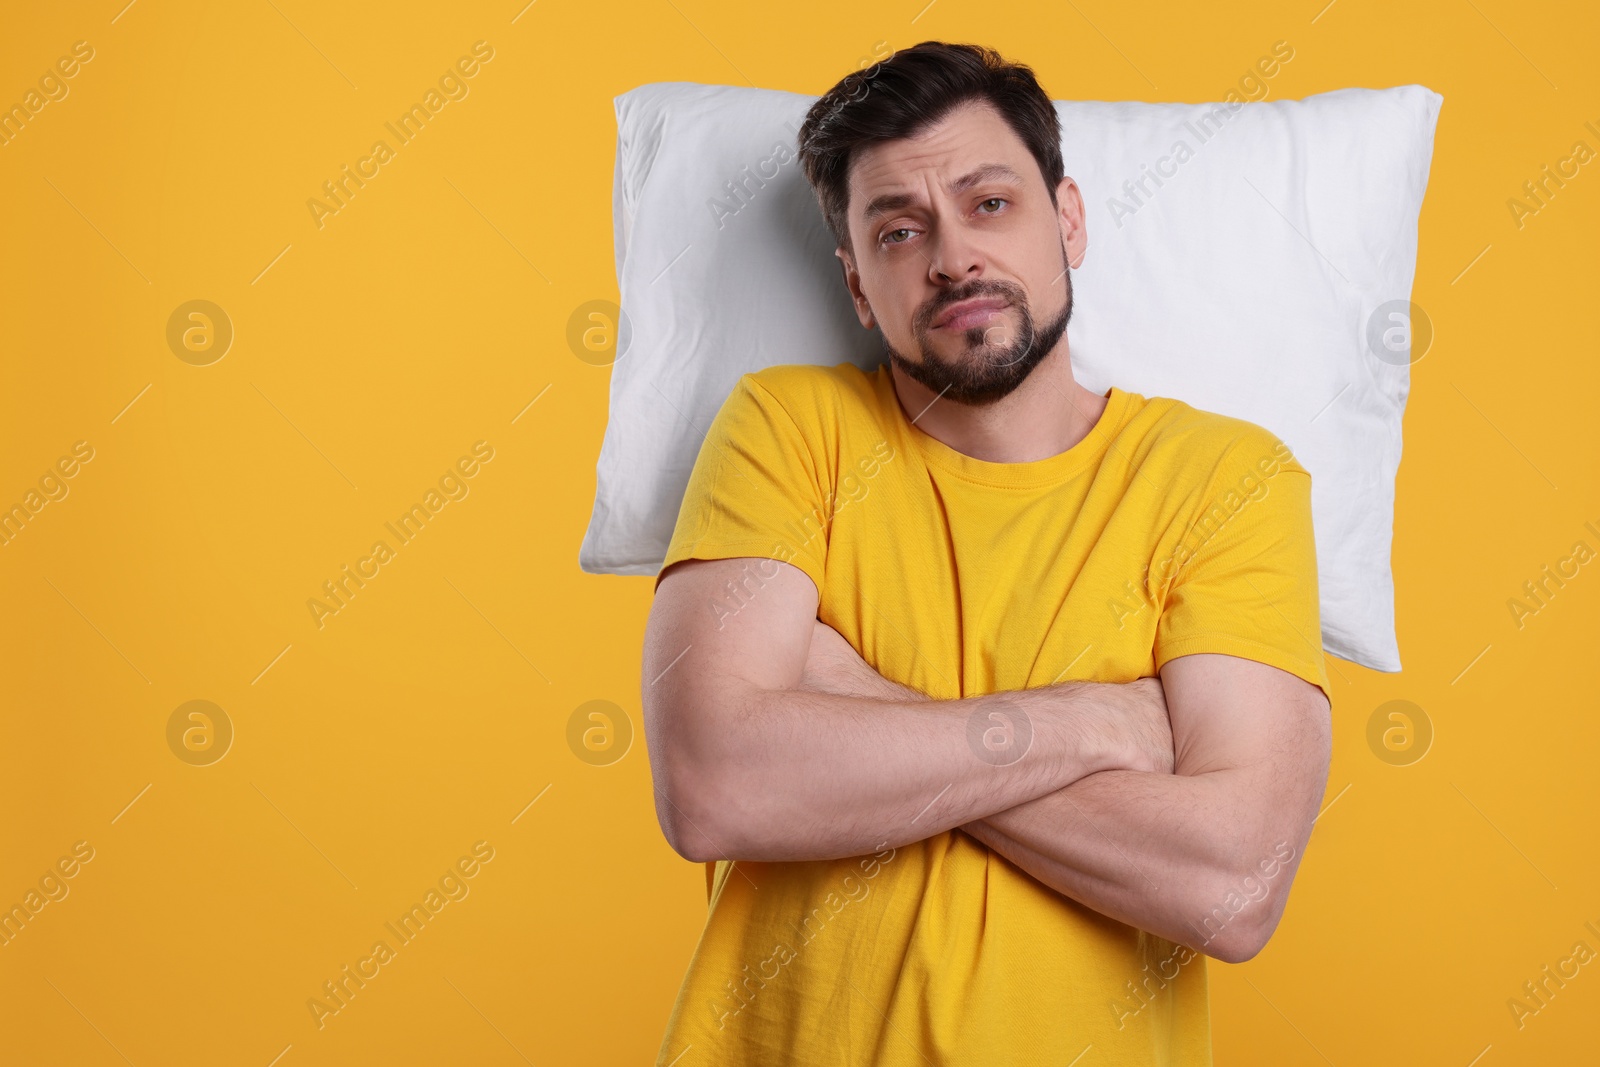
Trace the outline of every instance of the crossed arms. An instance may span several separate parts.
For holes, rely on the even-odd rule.
[[[1276,928],[1325,788],[1331,749],[1330,706],[1318,687],[1276,667],[1223,654],[1192,654],[1168,661],[1159,677],[1123,684],[1079,682],[937,701],[879,676],[836,632],[817,621],[818,589],[802,571],[777,560],[683,560],[662,572],[646,631],[643,660],[643,712],[660,824],[671,846],[686,859],[813,860],[852,857],[959,828],[1058,892],[1112,918],[1231,963],[1254,957]],[[992,725],[1032,734],[1021,758],[987,759],[970,739]],[[721,619],[705,606],[748,578],[752,562],[763,568],[758,590],[744,589],[738,615]]]

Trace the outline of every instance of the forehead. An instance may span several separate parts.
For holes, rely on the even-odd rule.
[[[869,211],[893,210],[919,201],[925,196],[929,179],[945,190],[956,180],[986,168],[990,177],[1006,180],[1006,169],[1025,182],[1039,169],[1023,141],[990,103],[980,100],[964,102],[917,136],[869,145],[852,159],[849,175],[849,211],[852,221],[867,219]]]

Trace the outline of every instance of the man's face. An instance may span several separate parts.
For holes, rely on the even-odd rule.
[[[1085,242],[1081,196],[1071,178],[1063,179],[1054,205],[1027,146],[987,101],[963,103],[920,136],[872,146],[851,161],[849,208],[851,251],[837,251],[862,324],[880,326],[888,356],[905,374],[942,397],[973,406],[992,403],[1016,389],[1061,340],[1073,305],[1068,261],[1080,262]],[[975,299],[994,305],[966,310],[956,306]]]

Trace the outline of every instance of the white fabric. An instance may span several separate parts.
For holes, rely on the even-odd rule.
[[[1342,89],[1305,98],[1238,105],[1058,101],[1066,171],[1083,193],[1088,223],[1088,255],[1073,275],[1076,308],[1067,333],[1075,375],[1096,393],[1117,387],[1253,421],[1279,435],[1311,473],[1324,648],[1336,655],[1381,671],[1399,671],[1390,564],[1394,488],[1409,381],[1407,336],[1390,330],[1384,359],[1373,354],[1368,327],[1381,305],[1411,298],[1418,225],[1441,96],[1418,84],[1386,89]],[[626,345],[612,367],[609,420],[598,462],[595,505],[578,558],[585,572],[648,575],[658,572],[704,432],[741,374],[775,364],[853,362],[868,371],[883,360],[880,335],[860,328],[843,283],[828,232],[796,157],[796,134],[814,97],[779,91],[688,83],[649,83],[615,98],[618,137],[613,229]]]

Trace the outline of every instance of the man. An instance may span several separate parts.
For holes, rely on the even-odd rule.
[[[844,281],[864,327],[881,330],[889,361],[869,375],[852,366],[774,366],[741,378],[702,445],[658,581],[643,651],[644,716],[661,826],[679,854],[708,864],[709,913],[660,1048],[658,1064],[843,1064],[1211,1064],[1206,959],[1248,960],[1276,929],[1326,783],[1331,737],[1310,513],[1310,476],[1275,436],[1255,424],[1114,388],[1099,396],[1074,381],[1065,331],[1072,304],[1070,272],[1088,247],[1081,193],[1062,171],[1057,113],[1029,70],[982,48],[923,42],[840,84],[816,102],[800,132],[800,157],[837,243]]]

